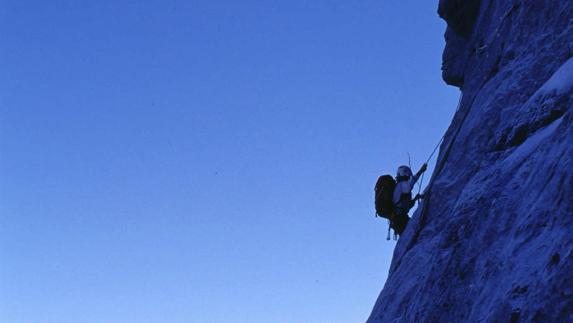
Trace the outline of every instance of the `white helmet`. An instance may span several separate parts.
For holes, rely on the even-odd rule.
[[[407,166],[403,166],[405,165],[401,166],[400,166],[397,171],[397,177],[409,177],[413,176],[411,169]]]

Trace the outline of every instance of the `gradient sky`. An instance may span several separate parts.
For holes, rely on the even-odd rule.
[[[408,162],[408,151],[417,169],[446,129],[456,106],[458,90],[442,83],[440,70],[445,24],[436,16],[437,0],[290,1],[154,0],[46,1],[4,0],[0,5],[0,155],[0,321],[9,323],[174,322],[360,322],[366,319],[384,283],[395,243],[385,241],[387,224],[373,214],[373,186],[378,176]]]

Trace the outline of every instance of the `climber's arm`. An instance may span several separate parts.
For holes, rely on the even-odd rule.
[[[420,177],[427,169],[427,164],[423,164],[419,171],[414,175],[412,183],[412,187],[417,182]]]

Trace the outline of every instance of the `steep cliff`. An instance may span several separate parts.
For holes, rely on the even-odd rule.
[[[460,87],[463,95],[460,105],[446,134],[423,206],[418,209],[396,247],[388,279],[367,322],[573,322],[573,24],[573,0],[440,0],[438,13],[448,22],[443,63],[443,78],[449,84]]]

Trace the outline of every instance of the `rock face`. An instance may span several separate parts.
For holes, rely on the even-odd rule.
[[[439,13],[448,23],[442,76],[447,83],[460,87],[463,94],[460,106],[446,134],[424,204],[416,212],[396,247],[388,279],[367,322],[573,322],[573,0],[440,0]]]

